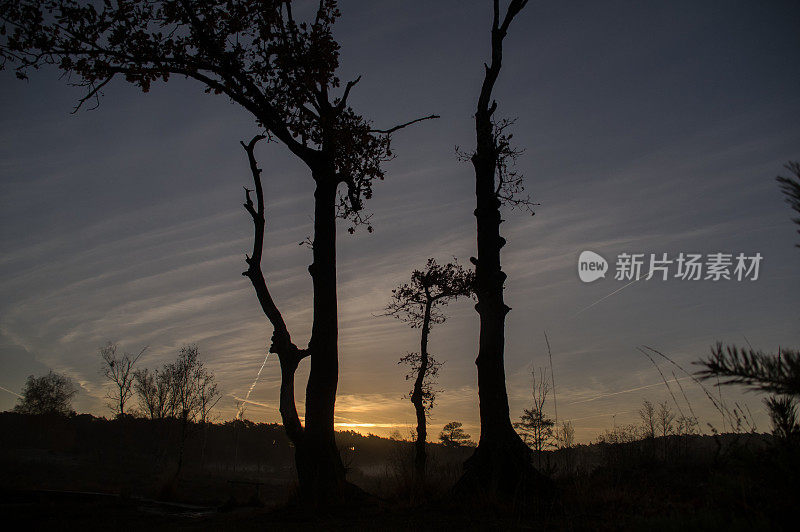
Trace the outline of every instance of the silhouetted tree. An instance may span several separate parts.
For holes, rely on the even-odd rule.
[[[199,389],[198,393],[199,397],[198,420],[201,424],[205,424],[211,421],[211,411],[217,404],[221,398],[221,394],[218,385],[215,381],[215,377],[213,373],[205,371],[199,378]]]
[[[491,34],[491,61],[487,64],[475,114],[476,148],[468,157],[474,167],[475,179],[477,234],[477,258],[470,259],[476,266],[477,311],[480,317],[479,353],[476,360],[480,406],[481,432],[478,448],[465,464],[464,474],[456,486],[457,492],[486,491],[505,496],[523,493],[522,484],[541,478],[531,464],[531,451],[515,431],[511,423],[504,371],[504,332],[505,318],[510,309],[504,302],[503,293],[506,274],[501,270],[500,253],[506,241],[500,236],[501,204],[531,210],[532,204],[528,198],[522,198],[522,178],[512,168],[520,152],[512,147],[508,128],[514,121],[494,119],[497,106],[492,94],[501,69],[504,39],[513,20],[527,4],[527,0],[511,0],[502,16],[499,0],[494,0]]]
[[[716,378],[719,385],[740,384],[775,395],[764,400],[770,415],[774,433],[783,434],[786,428],[797,425],[795,403],[800,393],[800,351],[782,348],[774,355],[750,348],[745,349],[734,346],[725,346],[719,341],[711,350],[711,356],[694,363],[705,367],[696,374],[703,380]],[[800,163],[790,161],[785,166],[795,177],[776,177],[786,201],[796,213],[800,213]],[[800,217],[792,218],[795,223],[800,224]],[[727,379],[719,382],[720,378]]]
[[[719,341],[712,349],[712,356],[695,363],[706,368],[697,372],[701,379],[717,378],[721,377],[726,378],[721,384],[741,384],[771,393],[796,396],[800,395],[800,352],[788,349],[781,349],[776,356],[752,349],[742,349],[735,346],[725,346]],[[791,161],[784,165],[786,169],[793,173],[794,177],[777,177],[781,190],[786,196],[786,201],[796,213],[800,213],[800,163]],[[800,217],[792,219],[795,223],[800,224]]]
[[[203,361],[199,357],[199,349],[195,344],[182,346],[177,358],[174,362],[164,365],[163,373],[169,376],[172,413],[180,422],[180,433],[176,479],[182,469],[186,439],[189,435],[190,427],[193,423],[205,423],[209,412],[218,400],[219,394],[214,375],[206,367]]]
[[[42,377],[28,376],[17,405],[14,407],[14,411],[25,414],[42,415],[49,414],[68,415],[71,411],[71,401],[79,389],[69,377],[52,371]]]
[[[537,377],[536,370],[532,370],[532,404],[530,408],[524,409],[519,421],[512,425],[522,437],[524,443],[536,451],[538,464],[541,468],[541,456],[544,449],[553,446],[554,430],[555,424],[554,420],[548,417],[545,412],[545,405],[551,389],[550,383],[546,378],[544,369],[539,367],[539,376]]]
[[[800,162],[790,161],[784,167],[794,175],[787,177],[778,176],[776,179],[779,183],[782,191],[786,196],[785,200],[796,213],[800,214]],[[800,225],[800,216],[792,219],[795,223]],[[800,248],[800,243],[796,245]]]
[[[780,441],[791,444],[796,444],[800,438],[800,425],[797,418],[797,400],[796,396],[782,396],[780,397],[772,396],[764,399],[764,403],[768,410],[772,427],[772,433],[774,437]]]
[[[560,448],[571,449],[575,444],[575,431],[574,426],[572,422],[568,420],[561,422],[560,426],[560,430],[558,432],[558,440]]]
[[[411,370],[406,376],[406,380],[413,379],[414,384],[408,396],[415,408],[417,422],[415,446],[415,469],[417,481],[421,483],[425,475],[426,459],[427,417],[434,404],[436,391],[434,387],[436,378],[441,365],[428,351],[429,334],[433,325],[442,323],[447,319],[442,309],[459,297],[470,297],[473,293],[474,273],[465,269],[455,261],[440,266],[433,258],[429,258],[424,270],[413,270],[410,283],[405,283],[392,290],[392,297],[385,310],[385,315],[392,316],[421,330],[420,351],[409,353],[400,359],[399,363],[406,364]]]
[[[768,410],[773,427],[773,432],[781,437],[792,432],[790,427],[797,425],[796,410],[793,406],[800,395],[800,352],[783,348],[775,355],[755,350],[739,348],[735,346],[724,346],[719,341],[712,349],[711,356],[696,363],[705,367],[697,373],[701,379],[717,378],[719,385],[741,384],[757,390],[773,394],[773,396],[765,399],[764,403]],[[796,441],[793,437],[788,440]]]
[[[676,416],[666,400],[665,402],[660,403],[656,414],[657,416],[657,422],[659,431],[662,437],[665,437],[673,433]]]
[[[675,420],[675,433],[682,436],[692,435],[698,432],[699,421],[694,416],[678,415]]]
[[[199,358],[199,348],[195,345],[185,345],[180,350],[177,359],[173,362],[166,365],[164,371],[170,376],[175,416],[180,419],[190,421],[198,419],[201,408],[201,383],[209,376],[203,362]]]
[[[442,444],[447,447],[457,447],[470,446],[474,445],[474,442],[470,440],[471,436],[463,430],[461,422],[454,421],[446,424],[441,432],[440,431],[439,439]]]
[[[339,14],[336,0],[321,0],[308,23],[295,21],[291,0],[210,0],[202,2],[182,0],[132,0],[125,2],[77,2],[73,0],[21,0],[4,3],[1,15],[0,52],[3,67],[13,63],[17,76],[24,79],[29,71],[51,63],[88,90],[75,109],[90,101],[98,102],[102,88],[118,76],[148,92],[152,83],[177,74],[204,84],[206,92],[225,95],[251,113],[270,139],[280,141],[308,167],[315,184],[313,262],[309,269],[313,280],[314,310],[311,338],[307,349],[299,349],[293,342],[270,297],[260,271],[260,250],[249,257],[247,274],[274,329],[272,348],[281,361],[283,377],[292,376],[300,359],[309,355],[311,368],[306,393],[305,430],[297,424],[288,407],[281,410],[290,414],[283,420],[294,441],[302,496],[309,502],[321,504],[342,493],[345,472],[334,442],[334,408],[338,376],[336,268],[336,215],[352,221],[351,232],[359,224],[368,224],[369,217],[363,215],[363,201],[371,197],[373,180],[383,178],[382,163],[391,157],[390,134],[423,118],[379,131],[348,105],[348,97],[360,78],[349,81],[338,95],[332,94],[342,85],[335,73],[339,63],[339,47],[332,35],[332,27]],[[263,208],[255,212],[256,232],[263,215]],[[249,145],[251,158],[256,138]]]
[[[209,419],[210,413],[220,399],[221,395],[214,373],[209,370],[200,358],[198,345],[182,345],[175,360],[164,364],[160,369],[143,368],[133,372],[133,389],[137,396],[142,413],[153,420],[173,419],[177,420],[179,428],[177,468],[173,480],[177,478],[182,468],[186,442],[192,431],[192,427],[199,424],[204,430]]]
[[[641,419],[645,434],[645,437],[650,438],[655,438],[656,434],[656,427],[657,425],[655,407],[649,400],[645,399],[642,404],[642,406],[639,411],[639,415]]]
[[[134,369],[135,364],[147,348],[143,348],[137,355],[125,352],[121,355],[117,356],[117,346],[111,342],[99,349],[102,362],[103,376],[112,383],[114,387],[107,396],[110,401],[108,406],[115,415],[120,416],[125,415],[125,407],[127,402],[134,393],[133,385],[135,380]]]
[[[575,453],[575,429],[573,423],[568,420],[560,422],[559,430],[556,431],[556,438],[559,447],[562,451],[564,456],[564,465],[567,471],[570,472],[574,471],[575,465],[574,455]]]
[[[671,435],[674,431],[674,423],[676,419],[676,415],[672,410],[667,401],[664,401],[658,405],[658,409],[656,413],[657,426],[662,437],[662,443],[663,457],[666,462],[667,459],[668,448],[669,446],[667,436]]]
[[[173,410],[170,375],[164,371],[154,370],[143,368],[134,372],[134,381],[133,388],[138,399],[140,409],[145,415],[151,419],[163,419],[171,415]]]

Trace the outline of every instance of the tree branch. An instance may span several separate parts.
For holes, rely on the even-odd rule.
[[[249,278],[255,290],[263,311],[273,327],[272,342],[269,351],[278,355],[282,376],[280,396],[280,410],[285,430],[292,441],[297,443],[303,434],[303,428],[298,416],[294,399],[294,376],[300,361],[311,353],[306,349],[299,349],[292,341],[284,320],[269,291],[261,267],[261,263],[265,225],[265,213],[263,189],[261,179],[261,170],[258,166],[254,154],[255,144],[267,137],[258,134],[248,143],[240,142],[247,155],[255,187],[256,201],[255,206],[249,191],[245,186],[246,199],[244,206],[254,222],[254,243],[252,257],[245,258],[249,268],[242,274]]]
[[[341,112],[346,106],[347,102],[350,92],[355,85],[361,80],[360,74],[356,79],[348,82],[347,83],[341,100],[337,106],[337,112]]]
[[[503,41],[511,23],[516,16],[527,4],[529,0],[511,0],[501,24],[500,20],[500,13],[499,0],[493,0],[493,19],[491,41],[492,48],[491,61],[489,65],[484,64],[485,68],[485,76],[478,102],[478,113],[486,113],[488,117],[494,113],[497,107],[496,102],[490,103],[493,88],[501,69]]]
[[[441,116],[434,114],[432,114],[425,117],[418,118],[402,124],[393,127],[385,130],[373,129],[370,130],[370,133],[389,134],[419,122],[432,119],[437,119]]]
[[[523,9],[528,2],[528,0],[512,0],[509,5],[502,25],[499,29],[504,36],[508,29],[515,16]],[[495,1],[495,6],[497,6],[497,1]]]
[[[242,274],[250,279],[253,284],[263,311],[275,329],[275,334],[288,337],[288,331],[282,316],[269,293],[261,267],[261,262],[265,227],[264,200],[261,178],[261,170],[258,166],[254,154],[255,145],[266,136],[257,134],[249,143],[240,142],[247,154],[250,167],[254,182],[256,197],[256,204],[255,209],[248,189],[245,188],[246,194],[246,201],[244,205],[254,222],[254,240],[252,256],[245,258],[249,268]]]

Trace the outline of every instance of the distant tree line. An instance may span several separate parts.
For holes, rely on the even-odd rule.
[[[198,423],[203,430],[209,420],[211,411],[222,397],[214,375],[200,358],[198,345],[194,344],[185,345],[180,348],[176,359],[155,369],[145,368],[135,369],[135,365],[146,349],[142,349],[137,356],[127,353],[117,354],[117,346],[110,342],[99,350],[103,366],[103,374],[112,385],[110,409],[119,417],[125,416],[125,406],[128,399],[136,397],[139,409],[132,412],[153,420],[174,419],[179,423],[178,453],[177,466],[173,479],[177,479],[183,466],[187,438],[191,435],[193,425]]]
[[[159,368],[135,368],[136,364],[147,348],[142,349],[136,356],[126,352],[118,354],[116,345],[109,342],[99,350],[103,375],[112,386],[108,394],[110,409],[115,416],[137,415],[153,419],[175,418],[187,422],[204,423],[208,421],[211,411],[216,405],[221,395],[214,373],[209,370],[200,358],[198,346],[194,344],[181,346],[175,360],[165,363]],[[139,408],[126,411],[129,400],[136,398]]]
[[[208,421],[212,410],[221,398],[221,393],[214,375],[200,358],[198,346],[193,344],[181,347],[175,360],[165,363],[159,368],[136,368],[137,363],[147,348],[142,349],[136,355],[126,352],[120,353],[116,344],[109,342],[98,350],[101,360],[101,373],[111,386],[106,396],[110,402],[106,404],[116,418],[133,415],[155,419],[175,418],[187,422],[204,423]],[[50,370],[47,374],[39,377],[31,375],[27,378],[14,411],[29,414],[55,414],[68,415],[72,410],[71,403],[79,388],[71,377]],[[129,409],[131,399],[136,399],[138,408]]]

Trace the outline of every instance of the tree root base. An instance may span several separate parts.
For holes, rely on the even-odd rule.
[[[540,503],[548,504],[555,496],[555,483],[532,465],[532,452],[519,438],[508,438],[501,442],[482,442],[471,457],[464,463],[464,473],[452,490],[453,499],[463,503],[495,506],[509,509],[536,506]]]

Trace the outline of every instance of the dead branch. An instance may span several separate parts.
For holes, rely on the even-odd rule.
[[[353,87],[362,79],[360,75],[355,79],[347,82],[343,95],[339,103],[338,102],[337,110],[341,112],[345,107],[347,105],[347,101],[350,93]]]
[[[441,117],[438,115],[432,114],[425,117],[418,118],[402,124],[393,127],[385,130],[375,129],[371,129],[370,132],[373,133],[385,134],[388,135],[396,131],[404,128],[419,122],[432,119],[437,119]]]
[[[298,416],[294,399],[294,376],[300,361],[310,354],[308,350],[298,348],[292,341],[284,320],[269,291],[261,268],[261,264],[265,226],[265,213],[263,189],[261,179],[261,170],[258,166],[254,153],[255,144],[267,137],[258,134],[248,143],[240,142],[247,154],[255,189],[256,201],[254,205],[249,189],[245,188],[246,199],[244,206],[254,222],[254,242],[252,256],[246,256],[247,270],[241,274],[250,279],[263,311],[273,327],[272,343],[269,350],[278,356],[282,374],[280,398],[280,409],[285,429],[291,440],[296,443],[303,434],[303,428]]]

